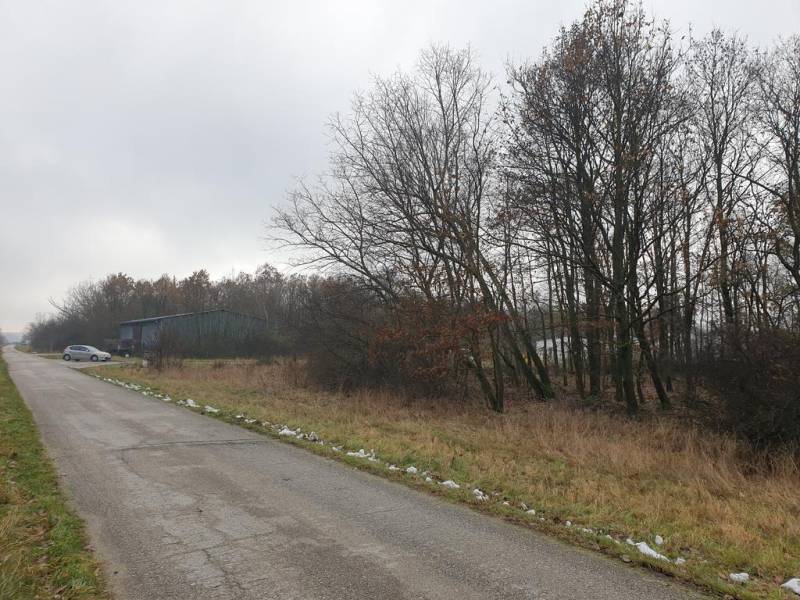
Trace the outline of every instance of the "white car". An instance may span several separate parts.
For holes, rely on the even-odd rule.
[[[107,361],[111,359],[111,354],[108,353],[91,346],[79,345],[72,345],[64,349],[62,358],[66,361],[74,360],[78,361],[83,360],[90,360],[94,362],[101,361]]]

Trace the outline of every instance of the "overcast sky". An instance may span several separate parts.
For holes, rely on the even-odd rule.
[[[413,66],[419,49],[434,42],[473,46],[483,66],[501,78],[505,61],[534,57],[563,25],[580,16],[584,1],[412,1],[255,1],[180,2],[139,0],[135,2],[0,0],[0,329],[19,332],[39,312],[49,312],[48,297],[60,298],[73,283],[121,271],[136,277],[154,277],[167,272],[181,277],[204,266],[216,277],[268,261],[280,264],[286,259],[265,248],[264,225],[297,177],[313,175],[325,169],[327,150],[324,125],[330,113],[347,110],[353,91],[368,87],[371,76]],[[800,0],[651,0],[644,5],[659,17],[670,19],[676,31],[703,34],[714,25],[746,35],[756,45],[800,31]]]

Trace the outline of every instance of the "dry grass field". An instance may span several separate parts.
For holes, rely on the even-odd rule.
[[[390,393],[365,391],[348,394],[317,390],[305,382],[303,364],[288,361],[265,365],[249,361],[187,361],[159,372],[130,365],[93,369],[96,373],[146,385],[179,399],[188,398],[221,408],[223,418],[240,412],[257,419],[315,431],[325,440],[352,449],[372,449],[387,462],[430,470],[442,479],[452,479],[469,485],[449,496],[474,502],[468,491],[475,487],[500,494],[497,501],[477,505],[593,548],[652,566],[722,594],[743,598],[788,598],[778,585],[800,574],[800,467],[791,456],[772,457],[769,465],[743,459],[745,449],[731,437],[707,433],[674,417],[649,416],[626,422],[597,411],[581,410],[561,404],[528,403],[513,405],[505,415],[492,414],[482,406],[407,399]],[[657,533],[666,540],[659,550],[671,558],[684,557],[687,563],[681,566],[645,558],[629,545],[609,542],[604,536],[580,534],[581,528],[651,543]],[[752,581],[744,586],[728,582],[728,573],[748,571]],[[537,510],[537,518],[531,518],[516,507],[523,502]]]

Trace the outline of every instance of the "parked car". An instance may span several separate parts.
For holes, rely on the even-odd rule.
[[[111,359],[111,354],[100,350],[92,346],[78,345],[72,345],[64,349],[62,358],[66,361],[74,360],[78,361],[83,360],[90,360],[94,362],[101,361],[107,361]]]

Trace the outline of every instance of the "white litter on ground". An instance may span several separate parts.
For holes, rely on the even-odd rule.
[[[662,546],[664,542],[664,540],[661,535],[656,534],[654,540],[656,545],[658,546]]]
[[[192,408],[199,408],[199,406],[193,399],[189,398],[187,398],[185,402],[186,405]]]
[[[427,476],[426,475],[425,480],[428,483],[432,483],[433,481],[433,479],[431,477]]]
[[[679,565],[683,565],[686,563],[686,559],[682,557],[678,557],[675,561],[675,564],[681,566]]]
[[[288,428],[288,427],[284,426],[278,433],[279,435],[284,436],[296,436],[297,432]]]
[[[208,413],[216,414],[220,412],[217,408],[207,405],[204,407],[204,411]]]
[[[391,464],[388,466],[388,470],[391,471],[400,471],[400,468],[393,464]]]
[[[572,526],[572,522],[568,520],[565,523],[566,527],[570,527]]]
[[[487,501],[489,498],[483,491],[477,488],[476,488],[472,490],[473,494],[478,501]]]
[[[360,458],[369,458],[370,455],[365,452],[363,448],[355,452],[350,451],[345,454],[348,456]]]
[[[447,480],[443,482],[442,481],[441,485],[450,489],[456,489],[460,488],[460,485],[451,480]]]
[[[336,452],[341,452],[342,448],[338,446],[334,446],[333,445],[332,450]]]
[[[533,509],[528,509],[526,512],[526,514],[533,515],[537,514],[535,513],[537,512]]]
[[[505,506],[510,506],[510,503],[508,501],[504,501],[501,503]]]
[[[652,549],[646,542],[640,542],[634,545],[639,552],[648,557],[660,560],[664,560],[669,562],[668,558]]]
[[[405,471],[409,474],[416,474],[418,471],[416,467],[412,465],[412,466],[407,467]]]
[[[781,585],[781,588],[789,590],[798,595],[800,595],[800,578],[792,578]]]
[[[745,572],[739,573],[730,573],[729,578],[732,582],[743,584],[749,581],[749,574]]]
[[[320,441],[320,439],[318,435],[313,431],[307,436],[309,441],[315,442]]]
[[[249,419],[244,419],[244,422],[247,424],[252,424],[256,422],[256,419],[248,418]]]

